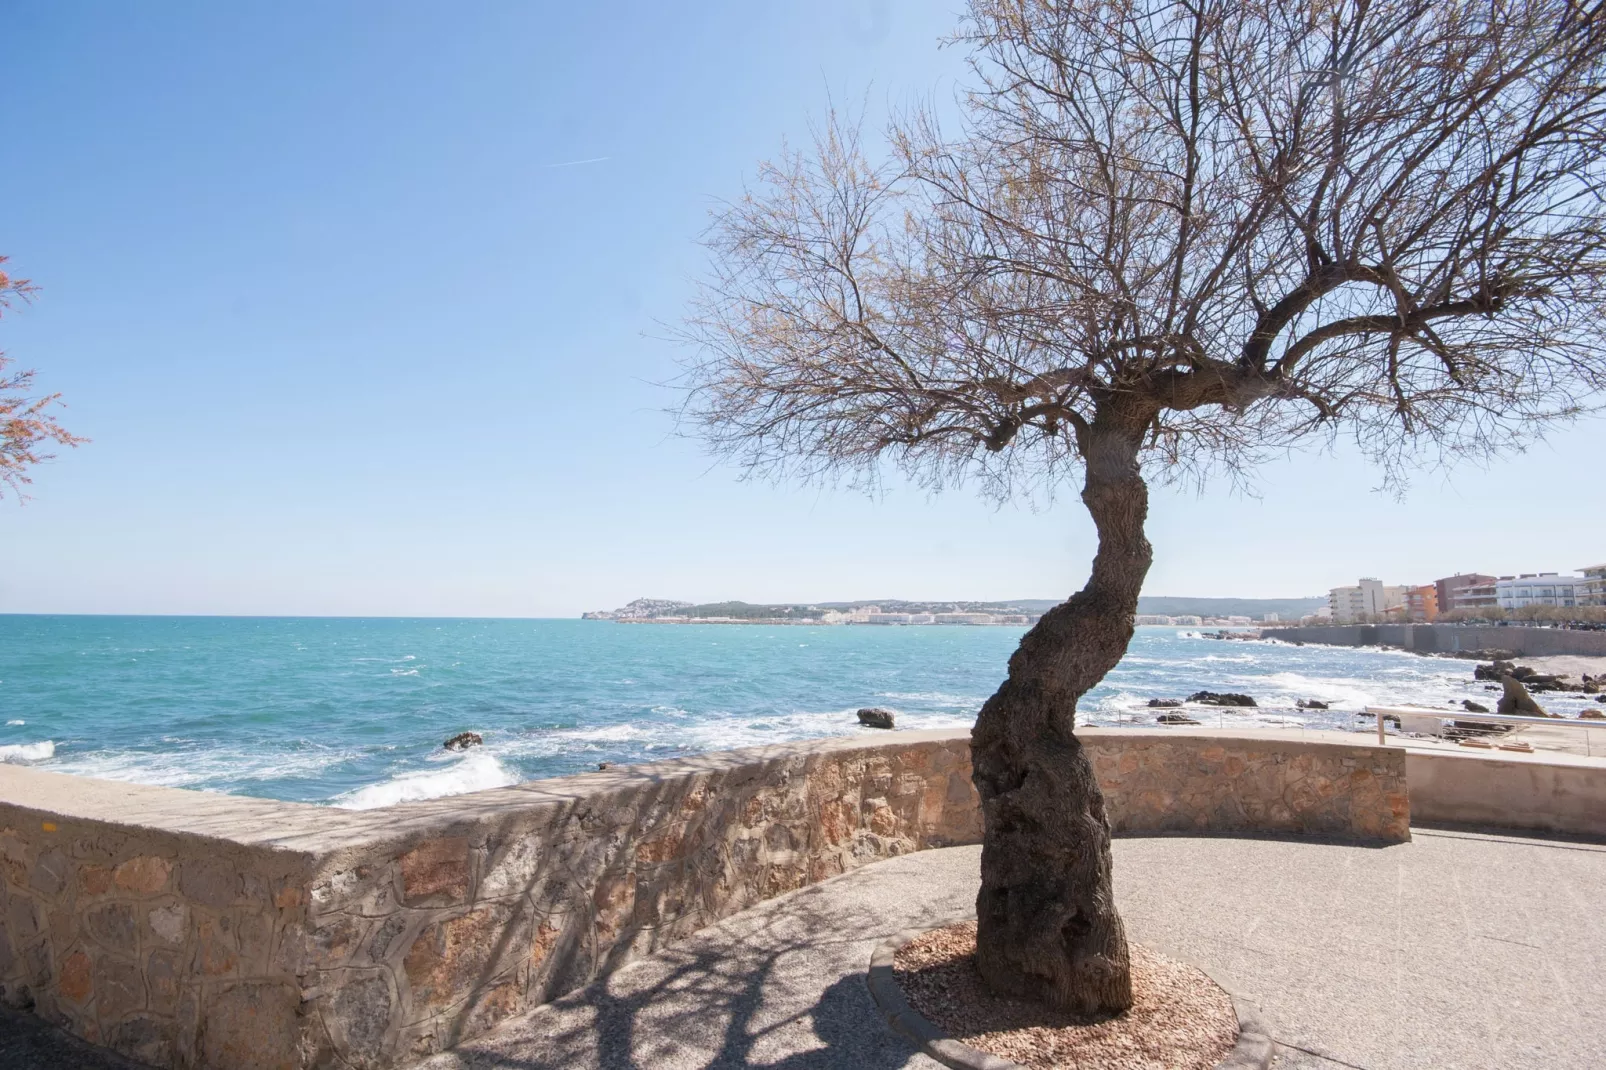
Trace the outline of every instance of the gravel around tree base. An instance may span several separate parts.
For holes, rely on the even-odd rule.
[[[1033,1002],[992,996],[973,965],[977,923],[965,922],[929,932],[897,950],[894,974],[911,1006],[960,1043],[1032,1068],[1074,1068],[1086,1070],[1211,1070],[1238,1041],[1238,1020],[1229,995],[1198,969],[1169,959],[1138,944],[1131,945],[1134,1004],[1125,1014],[1101,1020],[1080,1019]]]

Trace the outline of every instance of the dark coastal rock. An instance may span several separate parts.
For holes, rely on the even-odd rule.
[[[613,763],[608,761],[602,761],[598,763],[598,771],[605,771],[613,767]]]
[[[880,729],[894,729],[895,711],[880,707],[860,708],[857,713],[859,723],[863,726]]]
[[[1330,708],[1329,704],[1318,700],[1307,700],[1301,699],[1296,702],[1296,708],[1307,710],[1327,710]]]
[[[1257,707],[1257,703],[1253,697],[1244,694],[1230,693],[1218,693],[1206,691],[1200,691],[1190,696],[1187,701],[1205,705],[1239,707]]]
[[[1516,675],[1517,671],[1513,663],[1507,660],[1496,660],[1489,664],[1480,664],[1474,668],[1474,679],[1498,681],[1505,675]]]
[[[1486,713],[1490,712],[1488,707],[1474,701],[1465,698],[1462,702],[1463,707],[1467,712],[1480,713]]]
[[[1519,716],[1548,717],[1549,715],[1532,697],[1522,683],[1514,677],[1508,675],[1502,679],[1503,694],[1497,705],[1497,712],[1502,715]]]
[[[1196,725],[1202,723],[1197,720],[1190,717],[1185,714],[1177,713],[1165,713],[1157,716],[1156,720],[1158,723],[1171,724],[1189,724]]]
[[[1606,720],[1606,714],[1598,709],[1587,709],[1580,712],[1578,716],[1581,719]]]
[[[1147,704],[1149,708],[1172,708],[1181,707],[1184,703],[1179,699],[1173,699],[1151,698]]]
[[[445,741],[443,745],[445,749],[453,751],[462,751],[474,746],[483,745],[483,740],[480,734],[470,731],[465,731]]]

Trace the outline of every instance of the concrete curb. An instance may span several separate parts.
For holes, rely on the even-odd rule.
[[[867,975],[867,984],[878,1009],[892,1030],[925,1054],[955,1070],[1027,1070],[1019,1064],[969,1047],[949,1037],[910,1006],[895,978],[894,963],[896,951],[931,929],[908,929],[899,932],[876,947],[872,955]],[[1213,1070],[1266,1070],[1272,1063],[1274,1047],[1269,1028],[1254,1007],[1222,985],[1231,999],[1240,1029],[1238,1041]],[[971,919],[967,916],[931,927],[936,928]],[[1200,968],[1211,980],[1220,985],[1220,980]]]

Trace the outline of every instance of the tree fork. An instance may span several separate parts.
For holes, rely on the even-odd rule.
[[[1138,461],[1144,420],[1102,411],[1081,436],[1087,471],[1082,497],[1096,524],[1099,545],[1088,584],[1066,602],[1050,610],[1025,636],[1010,662],[1008,678],[982,708],[972,735],[973,778],[981,797],[985,830],[978,900],[977,968],[995,992],[1033,999],[1078,1015],[1117,1014],[1132,1005],[1130,963],[1124,928],[1114,903],[1109,824],[1102,795],[1089,760],[1073,729],[1077,702],[1121,659],[1132,636],[1139,592],[1153,556],[1144,532],[1148,494]]]

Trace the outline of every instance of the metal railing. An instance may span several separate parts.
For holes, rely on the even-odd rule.
[[[1592,756],[1592,731],[1606,731],[1606,720],[1580,719],[1553,717],[1527,717],[1489,713],[1477,713],[1439,710],[1427,707],[1393,707],[1367,706],[1364,713],[1376,717],[1378,741],[1380,745],[1386,743],[1386,726],[1389,719],[1394,718],[1401,724],[1403,732],[1406,717],[1434,719],[1449,721],[1512,727],[1525,726],[1577,729],[1583,730],[1586,755]]]

